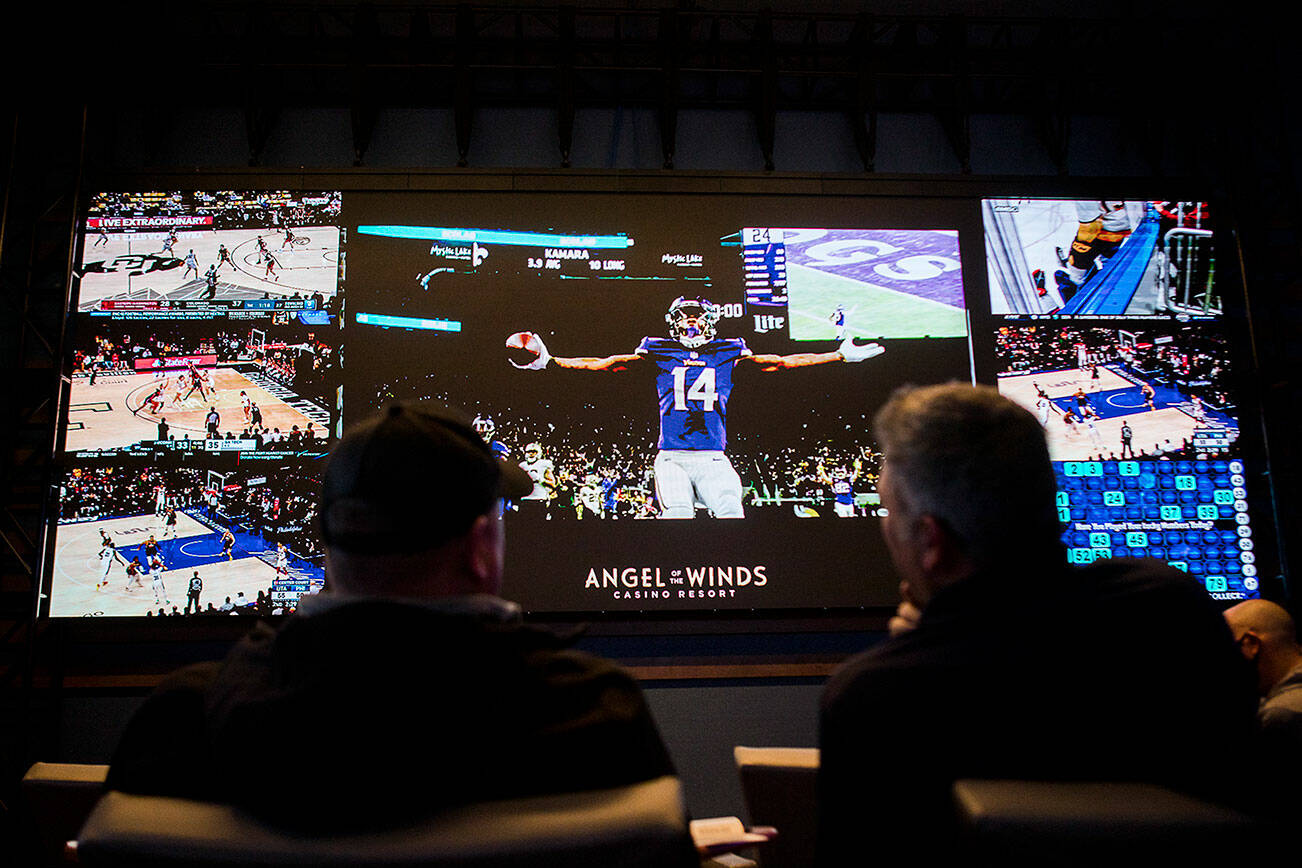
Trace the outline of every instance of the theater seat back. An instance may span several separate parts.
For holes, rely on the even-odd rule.
[[[110,792],[97,805],[77,838],[77,860],[86,866],[131,866],[135,868],[242,866],[320,866],[326,868],[385,866],[455,866],[459,868],[547,868],[565,866],[621,866],[651,868],[695,865],[679,779],[667,777],[619,788],[476,804],[452,809],[421,823],[385,831],[317,837],[276,830],[229,805]]]

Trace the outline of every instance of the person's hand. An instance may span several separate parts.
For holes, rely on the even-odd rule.
[[[886,349],[880,345],[874,342],[861,345],[855,343],[854,337],[846,337],[839,346],[837,352],[846,363],[858,363],[882,354]]]
[[[922,611],[911,598],[909,591],[909,585],[907,581],[900,584],[901,602],[897,607],[896,614],[888,621],[888,631],[891,636],[897,636],[916,628],[922,615]]]

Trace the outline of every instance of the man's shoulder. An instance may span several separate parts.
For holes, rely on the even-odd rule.
[[[1120,617],[1131,620],[1162,614],[1162,623],[1171,626],[1187,626],[1208,621],[1220,629],[1223,625],[1219,610],[1200,583],[1188,574],[1160,561],[1149,559],[1121,558],[1101,561],[1073,569],[1075,592],[1096,606],[1100,617]]]
[[[1290,726],[1302,734],[1302,667],[1298,667],[1272,688],[1261,704],[1261,719],[1263,727],[1271,723]]]
[[[916,631],[889,638],[847,659],[833,672],[823,691],[822,702],[825,709],[848,704],[870,697],[874,705],[894,695],[909,694],[926,689],[926,671],[950,667],[961,658],[954,655],[954,644],[944,632],[933,629]]]

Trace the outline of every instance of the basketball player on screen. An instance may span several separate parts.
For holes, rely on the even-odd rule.
[[[655,368],[661,420],[657,455],[654,462],[656,491],[663,518],[693,518],[698,503],[716,518],[742,518],[743,514],[741,481],[726,455],[726,411],[733,384],[731,375],[736,364],[755,364],[765,372],[837,362],[860,362],[885,352],[879,344],[856,345],[852,339],[844,340],[836,351],[824,353],[754,354],[740,338],[717,338],[716,327],[722,313],[719,307],[700,297],[680,297],[672,303],[666,316],[670,337],[645,337],[633,353],[598,357],[552,357],[536,333],[519,333],[509,337],[506,346],[538,355],[526,365],[510,360],[519,369],[541,370],[553,363],[558,367],[578,370],[619,372],[650,364]]]
[[[144,586],[141,579],[142,567],[138,558],[134,558],[131,562],[126,565],[126,571],[127,583],[124,588],[124,591],[131,591],[133,583],[137,587],[143,588]],[[153,581],[156,585],[161,582],[161,576],[156,576]]]
[[[151,586],[155,596],[155,605],[163,604],[167,605],[171,605],[165,586],[162,573],[158,572],[153,575]]]
[[[204,276],[205,280],[205,290],[200,300],[211,301],[215,299],[217,287],[217,265],[210,265]]]
[[[280,276],[276,274],[275,270],[279,264],[275,257],[268,250],[265,254],[265,270],[264,279],[269,276],[278,282]]]
[[[116,550],[115,546],[101,529],[101,546],[98,556],[101,566],[101,574],[96,586],[98,592],[108,585],[110,571],[115,560],[126,567],[126,562]]]
[[[143,404],[144,409],[148,410],[151,414],[156,414],[162,409],[164,402],[164,383],[159,383],[152,393],[144,399]],[[132,410],[133,415],[138,415],[141,408],[138,407]]]
[[[175,507],[169,507],[166,514],[164,524],[163,538],[175,540],[177,537],[177,513]]]
[[[1156,410],[1154,401],[1155,395],[1155,388],[1150,384],[1146,382],[1141,385],[1141,395],[1149,411]]]

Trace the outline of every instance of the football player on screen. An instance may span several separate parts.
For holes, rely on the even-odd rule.
[[[509,455],[510,449],[501,441],[496,438],[496,424],[490,416],[476,415],[471,426],[489,446],[494,455],[499,458],[504,459]]]
[[[539,442],[531,442],[524,447],[524,460],[518,463],[535,483],[531,492],[523,497],[520,504],[522,509],[540,506],[549,509],[558,487],[554,462],[550,459],[543,456],[543,448]]]
[[[856,516],[855,485],[861,474],[862,464],[861,459],[855,458],[852,469],[841,463],[829,471],[820,460],[816,470],[817,480],[832,491],[834,514],[838,517],[852,517]]]
[[[742,483],[726,455],[726,411],[733,384],[733,366],[742,363],[755,364],[765,372],[837,362],[860,362],[885,352],[877,343],[858,345],[848,338],[833,353],[754,354],[740,338],[717,338],[716,329],[722,309],[701,297],[680,297],[672,303],[666,316],[670,337],[645,337],[633,353],[598,357],[553,357],[536,334],[522,331],[507,338],[507,347],[534,358],[526,363],[509,360],[516,368],[539,371],[550,365],[577,370],[618,372],[649,364],[655,367],[661,420],[657,454],[654,463],[656,493],[663,518],[693,518],[698,504],[716,518],[742,518]]]

